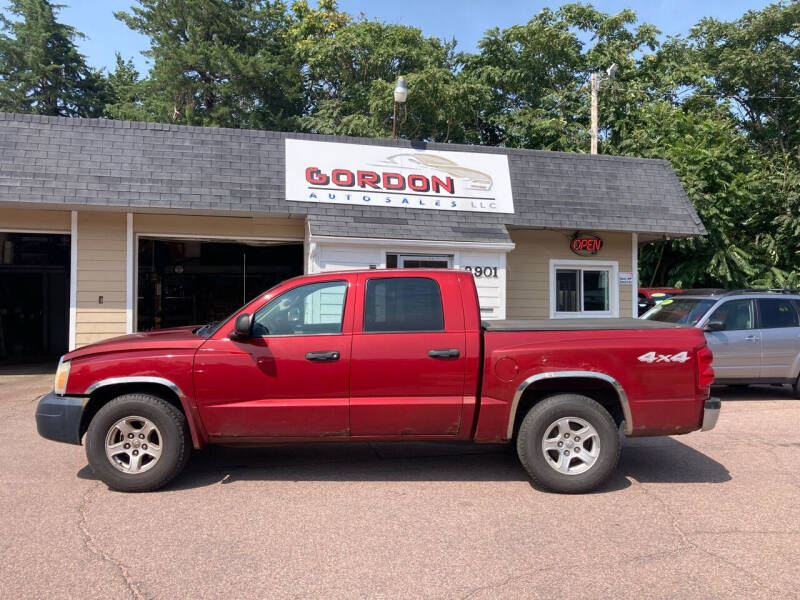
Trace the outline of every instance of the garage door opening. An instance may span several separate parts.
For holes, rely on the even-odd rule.
[[[261,292],[286,279],[303,273],[303,243],[247,242],[241,243],[200,240],[171,240],[140,237],[138,248],[137,331],[144,331],[205,323],[223,318]]]
[[[47,361],[56,359],[68,350],[70,256],[70,236],[57,234],[11,233],[0,232],[0,362],[7,363],[27,362],[31,360]]]

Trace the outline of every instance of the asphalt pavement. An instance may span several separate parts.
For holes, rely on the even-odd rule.
[[[724,404],[716,430],[676,437],[626,440],[617,475],[598,493],[566,497],[539,491],[529,484],[511,448],[473,445],[345,444],[248,449],[210,448],[195,454],[184,474],[161,492],[139,495],[111,492],[90,473],[82,448],[46,441],[37,436],[33,416],[36,398],[51,388],[52,375],[0,375],[0,598],[107,598],[111,599],[418,598],[791,598],[800,595],[800,404],[787,389],[757,387],[735,392],[719,389]]]

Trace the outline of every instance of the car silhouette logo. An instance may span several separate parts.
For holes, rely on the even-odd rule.
[[[403,153],[390,156],[383,161],[374,165],[382,167],[390,166],[396,169],[418,169],[422,168],[443,173],[466,182],[466,188],[480,190],[491,190],[493,185],[493,178],[486,173],[477,170],[464,167],[453,161],[440,155],[425,153]]]

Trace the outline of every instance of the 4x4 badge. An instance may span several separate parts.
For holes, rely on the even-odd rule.
[[[637,357],[639,361],[647,363],[657,363],[662,362],[666,363],[673,362],[683,363],[691,359],[686,351],[671,355],[661,354],[652,351]]]

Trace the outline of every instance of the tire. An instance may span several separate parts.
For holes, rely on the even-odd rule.
[[[185,466],[191,453],[191,441],[185,417],[179,410],[161,398],[149,394],[135,393],[120,396],[105,404],[97,413],[89,424],[85,440],[86,454],[90,467],[97,477],[114,490],[125,492],[148,492],[161,488],[179,474]]]
[[[621,450],[620,436],[613,418],[600,404],[588,397],[576,394],[559,394],[542,400],[533,406],[523,419],[517,438],[517,450],[521,463],[536,486],[555,492],[572,494],[589,492],[602,484],[616,468]],[[576,440],[576,433],[584,432],[584,439]]]
[[[800,398],[800,375],[798,375],[798,377],[795,381],[793,388],[794,395],[796,398]]]

